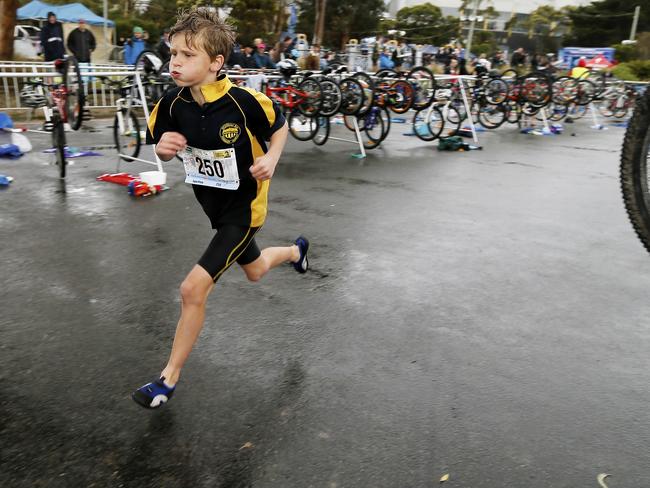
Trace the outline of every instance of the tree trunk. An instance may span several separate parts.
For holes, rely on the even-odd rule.
[[[18,0],[0,0],[0,60],[11,60],[13,57],[14,28],[16,24],[16,12],[19,6]]]
[[[278,12],[276,16],[274,29],[275,39],[279,39],[281,43],[280,37],[284,29],[285,21],[287,17],[286,12],[286,0],[280,0],[279,4]]]
[[[315,44],[321,45],[323,41],[324,27],[325,19],[325,15],[327,0],[316,0],[315,5],[315,17],[314,34],[312,40],[312,45]]]

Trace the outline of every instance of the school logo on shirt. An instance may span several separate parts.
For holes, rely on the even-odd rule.
[[[220,131],[220,136],[223,142],[227,144],[233,144],[238,138],[241,132],[241,129],[239,125],[235,123],[226,123],[221,126]]]

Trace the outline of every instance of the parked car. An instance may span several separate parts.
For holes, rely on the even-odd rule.
[[[29,25],[16,25],[14,29],[14,54],[26,58],[37,58],[41,52],[40,35],[40,28]]]

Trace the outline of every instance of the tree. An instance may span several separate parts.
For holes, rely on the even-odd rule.
[[[6,60],[8,59],[12,59],[13,55],[14,28],[16,24],[16,11],[18,7],[18,0],[0,0],[0,59]]]
[[[385,9],[383,0],[328,0],[325,13],[325,22],[326,28],[324,34],[323,44],[342,49],[352,37],[359,38],[378,34],[378,28],[381,15]],[[299,0],[300,11],[297,28],[301,32],[306,33],[309,37],[313,36],[315,16],[315,0]]]
[[[231,8],[229,16],[233,24],[237,29],[239,38],[245,42],[250,42],[255,38],[260,37],[275,42],[280,32],[276,32],[278,16],[284,15],[284,5],[276,0],[228,0],[224,2],[224,6]],[[284,27],[284,21],[287,17],[283,17],[282,28]]]
[[[458,28],[458,20],[452,17],[443,17],[442,12],[440,8],[430,3],[427,3],[410,7],[404,7],[397,12],[395,25],[395,29],[405,31],[407,39],[413,42],[431,44],[441,44],[449,42],[450,38],[456,35]]]
[[[569,13],[573,26],[572,32],[564,44],[589,47],[608,46],[622,41],[629,37],[633,19],[634,8],[637,4],[642,6],[636,32],[650,31],[650,9],[647,1],[641,0],[632,1],[628,0],[602,0],[593,2],[589,5],[575,8]]]
[[[570,16],[570,8],[555,9],[552,5],[543,5],[534,10],[525,21],[520,24],[529,32],[529,39],[535,35],[537,50],[542,52],[555,50],[558,46],[558,40],[566,33],[570,31],[572,24]]]

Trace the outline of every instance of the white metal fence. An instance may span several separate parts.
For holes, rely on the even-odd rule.
[[[0,65],[0,111],[31,112],[33,108],[22,106],[20,98],[20,91],[30,77],[41,77],[43,73],[51,73],[55,71],[53,62],[8,62],[2,61]],[[84,73],[91,71],[96,72],[119,72],[125,74],[113,77],[116,78],[134,73],[134,66],[114,63],[94,64],[80,63],[80,70],[83,78],[86,95],[86,107],[90,109],[109,108],[115,108],[115,102],[120,96],[114,89],[93,76],[84,77]],[[11,78],[5,74],[15,74]]]

